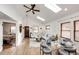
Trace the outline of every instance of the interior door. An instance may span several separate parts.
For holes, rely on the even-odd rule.
[[[29,37],[29,26],[25,26],[24,28],[24,32],[25,38],[28,37]]]

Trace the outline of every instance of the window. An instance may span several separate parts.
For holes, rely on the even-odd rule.
[[[46,25],[46,30],[50,30],[50,25]]]
[[[75,41],[79,41],[79,21],[75,21],[74,24],[74,39]]]
[[[16,27],[15,26],[11,26],[11,34],[15,34],[16,32]]]
[[[33,28],[35,33],[38,33],[39,32],[39,28],[36,26]]]
[[[62,23],[61,26],[61,37],[70,38],[71,38],[71,23],[69,22],[65,22],[67,23]]]

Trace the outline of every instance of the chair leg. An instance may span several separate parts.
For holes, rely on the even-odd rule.
[[[40,56],[41,54],[41,48],[40,50]]]
[[[42,55],[44,55],[44,52],[42,50]]]
[[[52,55],[52,52],[50,52],[50,55]]]

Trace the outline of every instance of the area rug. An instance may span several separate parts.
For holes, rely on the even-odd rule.
[[[30,39],[29,46],[29,48],[38,48],[36,47],[40,48],[40,42],[38,42],[34,39]]]

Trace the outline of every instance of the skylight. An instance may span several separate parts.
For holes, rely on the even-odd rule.
[[[45,4],[46,7],[56,13],[57,13],[62,10],[60,7],[55,4]]]
[[[45,19],[44,19],[39,16],[37,16],[37,20],[38,19],[42,21],[45,21]]]

